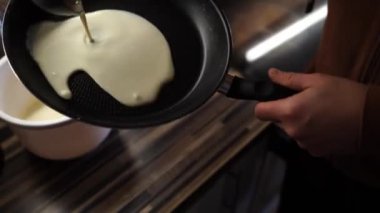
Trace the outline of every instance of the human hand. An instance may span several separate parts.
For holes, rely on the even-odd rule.
[[[275,69],[271,69],[268,74],[273,82],[297,91],[298,93],[290,97],[274,101],[258,103],[255,109],[255,113],[258,118],[262,120],[275,122],[281,128],[292,138],[295,140],[300,147],[308,151],[312,156],[324,156],[332,154],[351,154],[357,151],[361,131],[362,115],[364,107],[367,87],[365,85],[345,79],[322,74],[303,74],[283,72]]]

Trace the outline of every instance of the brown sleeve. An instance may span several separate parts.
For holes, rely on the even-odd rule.
[[[368,84],[372,82],[380,84],[380,52],[375,52],[380,50],[380,42],[379,38],[380,32],[380,1],[364,0],[328,0],[329,13],[326,22],[319,50],[314,61],[310,69],[312,71],[323,73],[346,78],[359,82]],[[355,155],[347,156],[328,156],[329,160],[334,164],[336,168],[341,170],[348,175],[354,178],[373,185],[380,186],[380,86],[373,85],[369,85],[367,92],[366,102],[362,112],[360,146],[359,150]]]
[[[380,86],[374,85],[370,85],[368,88],[362,123],[362,133],[359,149],[357,155],[351,156],[335,156],[331,159],[334,165],[345,173],[353,178],[370,185],[380,187]]]
[[[377,182],[380,182],[380,86],[374,85],[370,85],[367,94],[366,102],[364,111],[362,129],[362,139],[360,145],[359,153],[360,161],[360,166],[365,169],[367,173],[376,175]]]

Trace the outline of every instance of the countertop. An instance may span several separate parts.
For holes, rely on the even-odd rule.
[[[108,212],[120,210],[126,212],[171,212],[228,162],[255,139],[270,124],[258,121],[254,116],[253,111],[254,102],[231,100],[219,94],[216,95],[197,111],[179,120],[163,125],[151,128],[128,130],[114,130],[100,147],[92,153],[79,159],[68,161],[50,161],[38,158],[28,153],[6,125],[0,122],[0,142],[5,154],[5,164],[0,177],[0,207],[1,211],[22,212],[63,212],[72,211],[76,212],[85,211]],[[224,9],[232,25],[235,45],[240,46],[247,42],[249,36],[241,31],[247,30],[252,36],[265,30],[258,27],[268,24],[281,17],[280,13],[293,6],[298,8],[301,1],[287,1],[293,3],[285,4],[286,0],[278,1],[271,9],[270,2],[276,1],[255,1],[219,1]],[[260,23],[249,25],[250,29],[242,27],[241,17],[251,15],[246,11],[241,13],[249,2],[250,7],[262,12],[266,8],[267,18],[263,17]],[[287,5],[285,9],[279,5]],[[5,0],[0,0],[1,6]],[[247,27],[248,21],[244,21]]]
[[[92,210],[102,212],[121,210],[128,212],[142,211],[146,212],[160,210],[164,212],[172,210],[190,195],[226,163],[238,153],[266,128],[266,124],[257,121],[252,114],[253,107],[251,102],[229,100],[221,95],[216,95],[207,104],[196,112],[180,120],[154,128],[133,130],[115,130],[103,144],[94,152],[80,159],[65,162],[49,161],[37,158],[25,151],[20,145],[18,139],[9,132],[7,128],[2,128],[1,136],[6,135],[1,145],[5,153],[6,162],[0,178],[0,208],[5,211],[27,212],[34,211],[40,212],[65,211],[87,211]]]

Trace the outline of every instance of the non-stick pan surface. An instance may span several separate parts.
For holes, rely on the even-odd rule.
[[[8,6],[4,19],[3,34],[3,41],[5,52],[12,67],[21,80],[30,91],[45,103],[56,110],[71,117],[91,123],[104,126],[125,128],[151,126],[173,120],[194,111],[211,97],[215,92],[225,76],[229,61],[231,46],[231,40],[227,23],[217,6],[210,0],[84,0],[83,5],[88,12],[103,9],[111,9],[126,10],[142,16],[157,26],[168,40],[172,52],[175,68],[175,79],[163,88],[157,101],[144,107],[130,108],[120,104],[102,90],[83,72],[79,72],[70,78],[69,84],[74,96],[71,100],[66,100],[59,97],[52,88],[27,50],[26,43],[27,30],[33,24],[46,20],[59,20],[63,18],[47,14],[34,5],[30,0],[12,0]]]

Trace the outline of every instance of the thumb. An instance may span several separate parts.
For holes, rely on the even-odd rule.
[[[271,68],[268,73],[270,78],[273,82],[285,87],[298,91],[304,90],[310,87],[309,78],[308,74],[303,74],[291,72],[284,72],[277,69]]]

